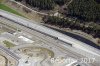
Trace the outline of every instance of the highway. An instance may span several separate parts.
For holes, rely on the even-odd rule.
[[[72,57],[74,57],[77,56],[78,59],[79,57],[84,57],[79,54],[79,55],[76,53],[69,50],[72,50],[72,47],[66,44],[66,47],[65,46],[62,47],[62,44],[65,44],[65,43],[62,42],[51,37],[47,36],[34,30],[32,30],[26,27],[25,27],[18,24],[17,24],[11,21],[7,20],[5,18],[0,18],[0,19],[2,19],[3,22],[4,22],[5,24],[10,25],[10,26],[13,25],[13,26],[17,26],[19,30],[20,29],[22,32],[27,34],[27,33],[32,36],[31,37],[34,37],[30,39],[34,41],[34,40],[39,40],[42,41],[47,44],[41,47],[43,47],[45,46],[45,48],[49,48],[49,47],[52,47],[52,50],[54,48],[53,52],[55,52],[55,49],[59,49],[59,51],[66,53],[68,55]],[[16,50],[17,48],[27,47],[27,46],[30,46],[29,44],[28,45],[20,45],[19,46],[15,48],[15,46],[13,50]],[[64,50],[60,50],[60,48]],[[8,39],[10,39],[9,37]],[[64,49],[65,47],[66,49]],[[73,49],[74,51],[75,49]],[[41,45],[41,44],[40,44]],[[67,48],[66,47],[67,47]],[[51,49],[50,49],[51,50]],[[65,50],[66,50],[66,51]]]
[[[38,24],[35,22],[33,23],[31,22],[32,21],[22,17],[20,17],[13,14],[0,10],[0,15],[2,15],[4,17],[12,21],[12,22],[17,23],[17,24],[22,23],[21,25],[25,26],[25,27],[28,27],[41,33],[48,35],[48,36],[53,36],[53,37],[60,37],[57,39],[61,41],[63,41],[67,44],[69,43],[72,44],[72,46],[73,48],[78,48],[80,50],[81,49],[81,50],[85,50],[86,52],[89,52],[90,54],[96,55],[96,56],[100,56],[100,54],[99,54],[99,50],[96,50],[92,47],[91,46],[88,46],[85,44],[68,36],[64,35],[64,34],[60,33],[49,28],[48,28],[41,25],[40,24]],[[62,45],[62,46],[66,46],[67,47],[67,45]],[[26,25],[23,25],[24,22]],[[23,28],[20,28],[24,30]],[[86,50],[89,49],[89,51]],[[28,31],[30,32],[29,30]],[[58,34],[56,35],[56,34]],[[62,39],[64,39],[62,40]],[[59,46],[61,46],[59,45]],[[84,46],[82,47],[82,46]],[[87,47],[85,48],[85,47]],[[88,48],[86,49],[86,48]],[[18,22],[18,23],[17,22]],[[31,27],[30,27],[31,26]],[[27,30],[26,30],[27,31]],[[70,49],[70,48],[69,48]],[[89,48],[90,48],[90,49]],[[91,51],[90,51],[91,50]],[[93,50],[93,51],[92,50]],[[77,53],[76,54],[77,54]]]
[[[80,49],[95,55],[100,56],[99,50],[97,50],[97,49],[90,46],[84,43],[72,38],[68,36],[63,34],[51,29],[36,23],[37,22],[31,23],[33,22],[25,18],[17,16],[13,14],[11,14],[5,11],[0,10],[0,15],[15,22],[19,24],[23,25],[30,28],[42,33],[43,33],[56,38],[61,41],[71,44],[72,44],[72,46]],[[90,50],[89,51],[89,49],[90,49]]]

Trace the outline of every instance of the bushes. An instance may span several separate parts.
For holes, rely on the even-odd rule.
[[[83,21],[83,23],[78,20],[70,20],[63,18],[61,18],[53,16],[47,16],[43,18],[43,20],[45,23],[54,25],[66,28],[74,29],[79,30],[81,30],[89,34],[90,34],[95,37],[99,37],[100,39],[100,25],[97,24],[92,22],[93,23],[84,23]]]
[[[31,6],[36,7],[40,9],[46,10],[50,10],[54,9],[54,6],[58,4],[59,5],[64,5],[65,4],[67,0],[24,0],[22,1],[25,1],[27,5],[28,4]],[[23,0],[16,0],[16,1],[20,1],[20,2]]]

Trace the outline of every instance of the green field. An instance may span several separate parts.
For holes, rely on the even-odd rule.
[[[21,16],[25,17],[16,11],[5,5],[0,3],[0,9],[4,10],[17,15]]]
[[[6,47],[10,48],[16,46],[14,44],[6,40],[3,41],[3,42],[6,46]]]

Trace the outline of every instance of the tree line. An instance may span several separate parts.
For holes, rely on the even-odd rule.
[[[61,18],[54,16],[45,16],[43,19],[44,23],[58,26],[60,27],[73,29],[80,30],[86,33],[90,34],[95,37],[99,37],[100,39],[100,25],[97,24],[92,22],[92,23],[81,22],[81,21],[76,19],[74,20],[69,20],[65,18]]]
[[[43,10],[50,10],[54,9],[54,8],[56,4],[61,5],[65,4],[67,0],[15,0],[21,2],[21,1],[25,1],[27,5],[28,4],[31,6],[36,7]]]

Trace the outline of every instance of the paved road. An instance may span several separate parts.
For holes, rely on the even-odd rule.
[[[100,56],[100,52],[99,54],[100,51],[95,48],[92,47],[84,43],[72,38],[68,36],[63,34],[51,29],[41,25],[33,23],[29,20],[15,15],[13,14],[11,14],[7,12],[0,10],[0,15],[2,15],[2,16],[15,22],[30,28],[40,32],[48,35],[56,38],[69,44],[72,44],[72,46],[80,49],[95,55]]]
[[[48,28],[37,24],[35,24],[33,25],[34,28],[39,28],[40,31],[41,31],[40,28],[42,27],[43,31],[42,31],[43,32],[43,31],[46,31],[45,34],[47,32],[51,33],[52,32],[54,35],[53,36],[57,33],[56,37],[58,35],[59,36],[60,33],[60,37],[62,37],[64,40],[67,40],[69,42],[73,44],[77,44],[78,43],[81,44],[82,46],[84,46],[83,44],[85,43],[82,43],[81,42],[74,39],[66,36],[66,35],[63,35],[61,33],[55,31]],[[30,24],[32,25],[33,23],[30,22],[31,21],[21,17],[20,18],[17,16],[6,13],[8,14],[8,18],[10,16],[10,17],[15,19],[20,22],[20,19],[21,19],[22,22],[24,23],[25,22],[25,23],[28,23],[28,28],[30,26]],[[98,51],[96,50],[96,52],[98,52],[98,53],[95,54],[94,53],[90,53],[90,54],[93,54],[97,56],[99,55],[99,52],[98,52],[99,50]],[[64,44],[64,45],[62,45],[63,47],[60,48],[62,48],[66,46],[66,48],[68,49],[67,45]],[[91,47],[88,47],[88,48],[91,48],[92,50],[95,50],[94,48],[93,49]],[[78,49],[79,51],[78,53],[82,51],[80,50],[79,49],[82,49],[80,48]],[[2,12],[2,11],[0,13],[2,13],[3,14],[4,13],[7,16],[5,13],[5,12]],[[75,48],[75,46],[72,47],[72,48],[69,48],[69,49]],[[24,31],[25,29],[22,28]],[[30,32],[28,29],[26,31],[29,31]],[[61,45],[58,46],[57,44],[58,47],[61,46]],[[40,26],[40,27],[37,27],[37,26]],[[65,39],[63,37],[66,37]],[[75,41],[75,42],[72,42],[72,41]],[[85,51],[83,52],[83,55]],[[66,42],[66,44],[68,43]],[[11,20],[14,21],[14,20]],[[52,34],[49,34],[52,35]],[[29,24],[29,23],[31,23]],[[78,54],[76,53],[76,54]],[[12,16],[12,17],[11,17]],[[7,18],[7,17],[6,17]],[[22,19],[21,18],[22,18]],[[34,26],[35,25],[35,26]],[[36,30],[36,29],[35,29]],[[47,30],[47,31],[46,31]],[[32,33],[32,32],[31,32]],[[50,40],[51,41],[51,40]],[[87,46],[87,45],[86,45]],[[97,54],[98,54],[98,55]]]

